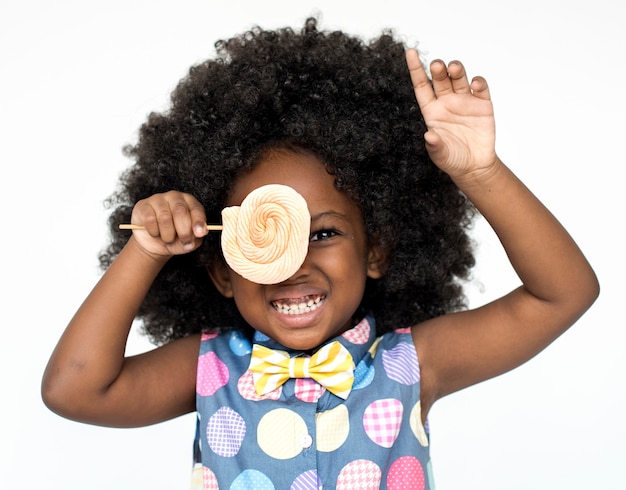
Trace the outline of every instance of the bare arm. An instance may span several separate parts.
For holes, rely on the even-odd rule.
[[[407,60],[418,101],[429,130],[425,136],[429,153],[435,164],[446,171],[491,225],[505,249],[513,267],[523,284],[508,295],[478,309],[439,317],[414,327],[413,334],[423,368],[422,377],[424,402],[427,411],[435,400],[450,393],[517,367],[541,351],[577,320],[597,298],[599,287],[594,272],[568,233],[542,204],[500,160],[495,153],[495,133],[492,106],[486,82],[481,77],[469,82],[463,66],[456,61],[447,66],[436,61],[431,65],[432,87],[415,52],[407,52]]]
[[[190,224],[204,221],[203,211],[184,202],[195,203],[179,193],[171,193],[168,200],[159,196],[135,207],[133,222],[147,225],[147,231],[136,232],[81,306],[67,327],[51,357],[43,377],[42,394],[45,403],[54,411],[66,417],[93,424],[117,426],[134,426],[147,425],[171,418],[193,410],[195,406],[195,383],[199,336],[195,335],[175,341],[138,356],[125,357],[126,340],[134,318],[151,284],[171,255],[192,250],[200,244],[204,230],[194,235]]]

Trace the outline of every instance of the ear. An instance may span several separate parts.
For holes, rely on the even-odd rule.
[[[232,284],[230,277],[230,272],[226,264],[221,260],[214,260],[207,268],[208,273],[217,290],[226,298],[233,298]]]
[[[383,249],[383,247],[379,245],[371,245],[369,248],[368,256],[367,273],[367,277],[374,279],[378,279],[382,277],[386,271],[387,263],[387,255]]]

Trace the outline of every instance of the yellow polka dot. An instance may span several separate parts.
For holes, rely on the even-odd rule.
[[[348,410],[344,405],[339,405],[335,408],[327,411],[321,412],[316,415],[317,450],[323,452],[330,452],[339,448],[346,440],[350,430]]]
[[[293,411],[288,409],[281,408],[273,410],[264,415],[257,428],[257,441],[261,449],[272,458],[283,460],[293,458],[299,454],[303,448],[303,441],[308,432],[303,418]]]
[[[382,339],[382,337],[378,337],[373,343],[371,347],[370,347],[368,351],[372,358],[374,358],[376,354],[377,350],[379,344]]]
[[[421,445],[425,447],[429,446],[428,437],[422,423],[421,414],[421,404],[419,400],[415,405],[411,411],[410,416],[410,426],[415,436]]]
[[[203,486],[202,476],[203,472],[202,463],[196,463],[193,468],[192,472],[191,483],[191,487],[190,485],[191,490],[202,490]]]

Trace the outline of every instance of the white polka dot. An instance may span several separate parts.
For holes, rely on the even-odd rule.
[[[316,426],[317,450],[323,452],[330,452],[339,448],[346,440],[350,431],[349,416],[348,410],[345,405],[341,404],[333,409],[322,412],[316,413]]]
[[[293,458],[302,451],[302,439],[308,432],[306,425],[302,417],[292,410],[281,408],[270,411],[264,415],[260,421],[257,428],[257,441],[261,449],[272,458],[283,460]]]
[[[422,446],[427,447],[429,443],[428,437],[422,423],[421,414],[421,404],[419,400],[415,405],[411,411],[410,416],[410,427],[413,433]]]

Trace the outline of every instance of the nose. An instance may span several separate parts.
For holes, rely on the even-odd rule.
[[[295,273],[286,280],[285,281],[286,283],[302,281],[302,279],[308,277],[310,273],[312,266],[311,254],[310,249],[307,253],[303,262]]]

